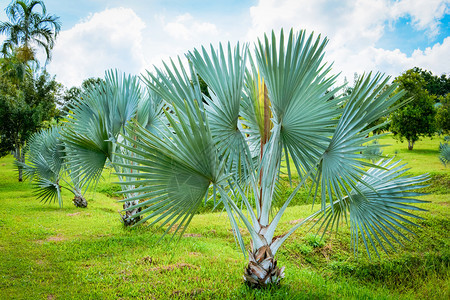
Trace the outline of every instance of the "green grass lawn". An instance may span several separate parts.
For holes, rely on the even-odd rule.
[[[422,198],[431,202],[419,205],[429,211],[418,214],[426,219],[416,221],[422,227],[413,229],[418,236],[408,235],[411,241],[402,241],[405,247],[389,254],[381,254],[381,260],[373,254],[371,262],[362,248],[356,256],[350,246],[350,234],[344,225],[338,235],[326,236],[322,242],[305,229],[297,231],[278,253],[278,263],[286,268],[286,276],[280,287],[253,291],[243,284],[242,274],[247,262],[235,243],[226,214],[219,211],[196,215],[183,237],[178,243],[169,236],[157,243],[161,232],[155,232],[153,228],[143,227],[128,229],[121,225],[118,212],[122,206],[109,196],[115,189],[114,178],[106,173],[96,192],[87,193],[88,209],[75,208],[70,202],[71,194],[64,194],[64,208],[60,209],[56,204],[41,204],[33,197],[30,184],[17,182],[12,156],[0,160],[0,299],[165,299],[169,298],[294,299],[450,299],[449,265],[450,255],[449,239],[450,225],[450,180],[449,169],[441,165],[438,158],[439,139],[425,139],[416,143],[414,151],[408,151],[406,143],[400,144],[389,136],[381,138],[380,143],[392,145],[383,149],[385,154],[409,162],[410,174],[431,173],[431,185],[424,191],[432,193]],[[295,206],[291,207],[284,216],[279,229],[280,234],[294,224],[311,213],[311,205],[304,205],[300,198]],[[249,242],[249,235],[243,232],[245,239]],[[290,189],[286,183],[283,189]]]

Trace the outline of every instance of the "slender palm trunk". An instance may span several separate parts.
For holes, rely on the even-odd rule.
[[[270,249],[270,244],[265,240],[265,244],[257,249],[253,249],[253,243],[250,251],[249,252],[249,263],[244,273],[244,279],[249,286],[253,288],[263,288],[271,284],[278,284],[284,276],[284,267],[279,268],[276,260]],[[260,161],[262,161],[264,153],[264,146],[269,142],[271,128],[270,117],[270,99],[269,99],[267,86],[263,84],[264,93],[263,94],[263,131],[261,135],[260,148]],[[262,165],[261,165],[259,177],[259,205],[261,214],[263,210],[263,199],[264,195],[263,186],[263,177],[268,175],[264,174]],[[259,233],[261,236],[263,231],[267,228],[266,224],[259,223],[259,228],[262,228]],[[257,222],[261,222],[261,215],[260,216]]]
[[[14,151],[14,156],[17,162],[24,163],[25,161],[25,152],[20,146],[16,146],[15,150]],[[19,166],[18,169],[18,181],[21,182],[23,181],[23,172],[22,167]]]
[[[125,211],[125,215],[121,215],[122,219],[123,222],[125,226],[130,226],[136,224],[141,218],[140,216],[136,217],[134,216],[141,211],[141,207],[130,210],[126,210],[131,207],[135,205],[139,204],[139,200],[135,200],[133,201],[124,202],[123,207]],[[133,168],[130,168],[130,173],[134,172]],[[134,140],[136,141],[136,136],[134,136]],[[131,196],[135,196],[135,194],[131,194]],[[133,165],[132,161],[131,163],[131,167]],[[136,146],[133,147],[136,148]]]

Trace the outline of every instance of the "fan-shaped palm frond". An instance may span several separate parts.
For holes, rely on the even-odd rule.
[[[409,176],[404,174],[406,170],[402,168],[406,165],[399,165],[399,162],[393,162],[393,158],[385,161],[381,160],[376,167],[369,169],[355,188],[350,191],[349,195],[334,202],[334,210],[330,204],[320,221],[325,231],[329,228],[338,227],[340,222],[349,214],[352,233],[352,241],[356,252],[359,238],[362,240],[370,257],[369,246],[371,245],[378,256],[377,244],[387,253],[384,242],[395,250],[392,241],[402,245],[396,236],[408,239],[399,229],[412,233],[403,223],[418,226],[408,219],[411,218],[420,218],[406,210],[425,211],[410,204],[427,202],[421,200],[410,198],[420,196],[425,194],[411,191],[426,186],[421,184],[429,179],[427,175]]]
[[[440,143],[439,149],[440,153],[439,159],[445,167],[449,162],[450,164],[450,148],[448,144],[449,143]]]
[[[335,77],[326,78],[331,69],[322,63],[323,57],[323,49],[326,44],[326,40],[321,40],[320,36],[313,41],[313,34],[307,38],[304,30],[298,35],[291,31],[285,44],[284,34],[281,30],[278,44],[276,36],[272,33],[271,41],[266,35],[263,43],[259,41],[256,56],[257,65],[266,85],[271,106],[273,127],[270,139],[264,150],[261,173],[261,198],[262,224],[268,225],[274,190],[283,154],[287,162],[292,161],[296,168],[300,178],[311,175],[310,171],[316,167],[320,157],[325,149],[333,130],[338,113],[335,101],[329,101],[329,96],[325,94],[333,85]],[[269,234],[266,238],[271,239],[272,230],[268,230]],[[291,178],[290,163],[286,163]],[[281,215],[286,208],[282,208]],[[276,226],[275,222],[272,227]]]
[[[223,191],[222,186],[227,184],[227,177],[224,162],[219,160],[216,145],[210,131],[208,121],[204,118],[199,106],[193,112],[186,103],[183,114],[174,105],[175,115],[165,112],[172,130],[166,130],[158,136],[146,130],[134,122],[126,130],[134,134],[137,138],[132,135],[124,137],[130,145],[120,144],[133,155],[116,154],[119,156],[135,164],[134,169],[140,173],[118,173],[119,176],[132,179],[120,184],[136,186],[134,188],[122,193],[133,194],[127,200],[140,200],[139,204],[129,208],[141,207],[142,211],[137,216],[147,214],[138,224],[153,218],[151,225],[161,221],[160,227],[169,224],[165,232],[166,234],[174,225],[176,234],[180,229],[182,234],[200,205],[207,195],[210,184]],[[243,251],[244,247],[233,213],[237,207],[230,198],[223,194],[222,200],[230,217],[238,239]],[[129,164],[115,163],[121,167],[129,167]]]
[[[172,103],[182,111],[184,110],[185,102],[186,102],[191,110],[195,110],[195,103],[201,107],[203,106],[202,99],[202,95],[197,75],[194,70],[192,65],[189,61],[189,76],[180,58],[178,56],[178,67],[172,59],[170,61],[170,66],[164,62],[164,69],[155,68],[155,74],[151,73],[147,71],[147,77],[142,77],[143,81],[147,84],[148,87],[162,97],[168,105],[171,105]]]
[[[64,145],[59,139],[60,135],[58,127],[53,127],[48,130],[42,130],[31,136],[28,142],[27,163],[21,165],[24,171],[24,176],[34,181],[35,192],[36,196],[43,202],[52,202],[57,200],[60,207],[62,207],[61,188],[60,183],[62,170],[64,162]]]
[[[221,157],[226,161],[228,169],[233,173],[242,181],[248,180],[250,173],[254,170],[253,162],[250,151],[243,132],[243,128],[239,119],[243,85],[246,66],[246,59],[248,50],[246,45],[241,49],[239,44],[232,50],[229,42],[225,52],[221,43],[217,51],[211,46],[209,54],[206,49],[202,47],[201,52],[196,49],[188,55],[193,62],[195,69],[207,84],[210,91],[211,99],[206,98],[207,106],[205,106],[207,113],[212,135],[217,144]]]
[[[79,181],[85,183],[96,182],[99,178],[107,160],[113,161],[113,153],[115,145],[119,135],[128,121],[135,116],[141,96],[140,88],[136,77],[121,75],[116,71],[110,71],[106,73],[105,82],[100,83],[91,87],[82,98],[77,100],[73,105],[68,120],[68,127],[63,134],[67,143],[67,153],[71,160],[72,168],[77,170],[80,177]]]
[[[140,99],[136,113],[136,119],[139,124],[145,128],[150,131],[155,132],[157,128],[163,128],[165,123],[163,110],[165,104],[163,100],[160,95],[148,88],[146,92]]]
[[[272,31],[271,41],[266,35],[263,42],[259,41],[258,48],[256,52],[256,60],[260,71],[268,90],[274,122],[279,125],[281,145],[284,149],[287,159],[291,159],[295,166],[300,176],[316,165],[319,158],[325,149],[333,130],[339,112],[336,105],[337,99],[331,102],[326,92],[332,89],[336,77],[327,77],[331,70],[331,66],[327,66],[323,62],[324,48],[327,43],[327,39],[321,39],[320,34],[315,40],[312,34],[307,38],[305,31],[296,34],[291,30],[287,39],[286,45],[283,30],[279,35],[279,46],[275,35]]]
[[[401,93],[391,96],[396,86],[393,85],[385,89],[385,88],[390,77],[383,78],[382,74],[377,74],[373,79],[370,74],[367,76],[362,76],[356,85],[346,105],[337,125],[332,138],[320,161],[318,178],[319,176],[321,180],[321,190],[322,188],[321,201],[322,209],[325,209],[327,199],[333,207],[333,195],[340,199],[346,194],[350,195],[348,188],[358,189],[356,185],[362,176],[366,174],[365,167],[374,167],[373,164],[365,162],[361,153],[364,149],[363,144],[375,139],[376,137],[367,138],[367,136],[374,128],[365,129],[367,125],[384,115],[396,109],[395,102],[404,94]]]

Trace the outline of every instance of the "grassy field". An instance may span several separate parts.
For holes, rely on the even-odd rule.
[[[70,194],[64,194],[65,207],[61,209],[55,204],[43,204],[34,199],[30,184],[17,182],[12,156],[0,160],[0,299],[164,299],[171,298],[290,299],[450,299],[449,242],[450,224],[450,169],[441,165],[438,159],[438,139],[425,139],[417,143],[413,151],[408,151],[405,143],[400,144],[387,135],[379,141],[392,145],[383,149],[384,153],[409,163],[411,174],[430,173],[432,178],[426,192],[432,193],[422,198],[431,202],[419,205],[429,211],[418,214],[426,219],[417,221],[421,227],[414,230],[417,236],[408,235],[412,241],[404,241],[404,247],[388,255],[382,254],[380,259],[374,255],[371,262],[363,250],[356,256],[350,246],[349,230],[343,230],[337,235],[327,236],[322,242],[313,234],[299,229],[277,254],[278,263],[286,267],[286,276],[280,287],[263,290],[250,290],[243,282],[242,275],[247,262],[236,245],[225,212],[202,213],[196,216],[178,244],[169,237],[158,243],[159,233],[148,227],[128,229],[121,225],[118,213],[120,205],[107,195],[115,189],[114,178],[107,174],[97,190],[87,195],[89,205],[87,209],[75,208],[70,202]],[[286,213],[279,229],[281,233],[312,212],[311,205],[304,205],[301,198]],[[243,235],[249,241],[248,233]]]

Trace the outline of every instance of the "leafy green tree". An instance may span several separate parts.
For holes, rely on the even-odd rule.
[[[17,85],[24,80],[25,76],[31,75],[33,71],[29,64],[20,60],[17,55],[17,51],[13,51],[10,55],[0,59],[1,60],[0,67],[0,74],[3,79],[8,79],[13,83]]]
[[[9,22],[0,22],[0,33],[5,34],[8,38],[3,42],[2,49],[3,56],[8,56],[8,52],[12,49],[16,49],[19,59],[24,62],[35,60],[35,47],[43,48],[46,54],[47,61],[51,60],[51,50],[54,46],[55,40],[60,30],[61,25],[57,16],[47,14],[47,10],[43,1],[35,0],[13,0],[6,9],[6,12]],[[36,11],[40,6],[40,12]]]
[[[49,120],[56,115],[55,98],[58,85],[45,71],[39,75],[31,67],[36,60],[35,53],[36,47],[44,48],[47,56],[47,62],[50,58],[50,52],[60,28],[59,18],[47,14],[43,1],[21,1],[17,0],[10,3],[6,10],[10,22],[0,22],[0,33],[8,35],[2,46],[3,57],[0,63],[2,75],[0,82],[1,95],[0,102],[0,143],[2,156],[12,150],[19,165],[24,162],[25,156],[24,147],[28,138],[42,126],[44,121]],[[22,168],[19,166],[19,181],[22,181]],[[41,12],[35,12],[40,7]]]
[[[437,129],[446,134],[450,134],[450,93],[449,93],[445,96],[439,97],[440,102],[439,103],[436,114],[436,123]]]
[[[425,81],[425,83],[424,87],[428,92],[431,95],[441,96],[445,96],[446,94],[450,93],[450,79],[449,77],[448,79],[446,74],[442,74],[440,77],[435,75],[433,75],[431,71],[423,70],[421,68],[415,67],[414,66],[413,71],[420,74]]]
[[[46,72],[36,77],[30,76],[26,76],[22,82],[15,84],[6,78],[2,77],[0,81],[0,152],[2,156],[12,152],[19,163],[24,163],[25,159],[24,147],[28,138],[43,126],[43,122],[49,120],[56,115],[55,96],[55,92],[58,86],[55,80],[51,78]],[[19,181],[23,180],[22,168],[19,168]]]
[[[81,85],[81,90],[86,92],[88,90],[96,86],[103,84],[105,81],[105,80],[99,77],[91,77],[84,80],[83,81]]]
[[[408,149],[413,150],[414,144],[418,141],[421,136],[431,136],[436,132],[435,119],[436,112],[434,106],[434,99],[425,88],[425,81],[421,74],[413,69],[409,69],[393,81],[399,84],[399,89],[407,91],[400,101],[408,104],[391,115],[391,130],[400,141],[404,139],[408,140]]]
[[[315,218],[324,233],[338,227],[343,219],[350,220],[353,245],[356,249],[361,239],[369,255],[371,247],[378,255],[377,245],[387,252],[386,245],[394,248],[393,242],[401,243],[396,236],[405,237],[401,230],[409,231],[401,222],[415,216],[405,210],[422,210],[412,205],[423,201],[409,198],[420,194],[410,191],[421,186],[412,186],[427,180],[426,176],[404,176],[400,166],[391,159],[373,164],[362,159],[363,144],[373,140],[365,137],[373,129],[365,127],[385,113],[394,111],[403,91],[393,95],[395,84],[382,92],[389,80],[378,74],[360,77],[343,108],[340,97],[330,100],[327,90],[333,95],[343,95],[334,87],[336,76],[329,75],[332,68],[322,60],[327,39],[292,32],[285,38],[283,32],[277,37],[274,33],[257,43],[254,58],[247,47],[223,48],[190,52],[188,56],[195,70],[186,70],[183,64],[170,63],[143,78],[149,88],[160,96],[168,109],[163,110],[166,119],[158,129],[154,127],[146,128],[132,119],[118,137],[108,141],[117,141],[116,147],[127,151],[114,151],[123,162],[111,161],[117,166],[136,170],[140,173],[123,171],[118,174],[127,180],[121,184],[127,188],[122,192],[129,196],[126,201],[137,200],[126,210],[142,209],[137,215],[142,217],[138,224],[148,221],[165,229],[166,234],[172,229],[181,236],[200,205],[209,199],[221,202],[229,217],[236,239],[245,255],[246,247],[239,227],[244,226],[251,238],[248,266],[244,274],[246,282],[252,287],[260,287],[279,282],[284,276],[284,269],[278,266],[275,255],[285,241],[300,227]],[[295,194],[311,182],[314,199],[318,199],[321,209],[282,234],[277,231],[278,225]],[[272,204],[282,165],[287,165],[289,178],[293,182],[290,166],[295,166],[299,179],[293,192],[278,210]],[[197,72],[212,91],[205,106],[197,81]],[[79,164],[102,166],[105,158],[87,155],[79,158]],[[77,130],[82,141],[82,130]]]

